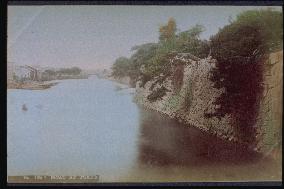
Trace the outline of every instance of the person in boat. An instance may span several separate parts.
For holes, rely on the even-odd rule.
[[[27,111],[27,108],[25,104],[23,104],[22,109],[23,111]]]

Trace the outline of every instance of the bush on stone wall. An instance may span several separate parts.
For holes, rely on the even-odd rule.
[[[157,101],[158,100],[163,98],[161,97],[164,97],[169,90],[167,89],[163,86],[159,88],[156,88],[155,91],[154,89],[152,93],[147,96],[147,99],[151,102]]]
[[[214,83],[214,87],[219,89],[224,88],[224,92],[216,99],[215,104],[219,106],[214,113],[207,116],[211,117],[215,116],[219,118],[223,117],[228,113],[232,118],[232,123],[239,138],[240,139],[250,145],[256,144],[256,121],[258,113],[259,104],[263,88],[263,68],[267,53],[271,51],[282,47],[283,36],[282,23],[282,12],[269,10],[254,10],[241,13],[236,20],[223,28],[214,36],[210,39],[211,43],[212,56],[217,60],[216,66],[213,70],[211,79]]]

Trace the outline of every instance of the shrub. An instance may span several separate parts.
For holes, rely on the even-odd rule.
[[[151,102],[152,102],[162,99],[162,97],[166,95],[166,92],[170,91],[163,86],[162,87],[155,89],[152,93],[147,96],[147,99]]]
[[[219,88],[225,88],[224,93],[216,99],[215,104],[219,106],[214,114],[207,115],[210,117],[215,116],[220,118],[227,114],[231,115],[232,119],[232,124],[242,140],[248,144],[255,144],[256,140],[256,127],[255,125],[259,107],[259,103],[263,89],[263,75],[264,63],[266,59],[266,55],[274,49],[281,48],[282,38],[282,13],[270,10],[254,10],[241,13],[235,21],[221,29],[216,35],[211,38],[210,44],[212,51],[212,55],[217,61],[216,68],[212,70],[212,75],[211,79],[214,83],[214,87]]]
[[[129,68],[130,62],[128,58],[124,57],[119,57],[119,59],[118,57],[112,67],[112,76],[118,78],[124,77],[129,75],[128,72],[129,72]]]

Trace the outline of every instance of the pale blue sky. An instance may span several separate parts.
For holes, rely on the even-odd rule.
[[[34,65],[58,67],[73,66],[79,66],[86,69],[92,69],[105,67],[109,67],[117,57],[122,56],[128,57],[134,52],[130,51],[133,46],[149,42],[156,42],[158,39],[158,30],[159,26],[166,23],[169,17],[175,17],[179,31],[186,30],[196,24],[201,24],[205,26],[206,30],[201,37],[207,39],[212,35],[218,32],[218,29],[228,23],[229,15],[233,18],[239,13],[245,10],[265,8],[265,7],[223,6],[83,6],[8,6],[8,60],[22,65]],[[281,6],[276,8],[281,10]]]

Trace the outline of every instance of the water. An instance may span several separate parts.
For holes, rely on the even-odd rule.
[[[46,90],[8,90],[8,132],[7,136],[8,142],[8,176],[25,175],[100,175],[100,181],[105,182],[114,181],[118,182],[161,181],[238,180],[246,179],[253,180],[263,179],[270,180],[276,180],[281,178],[281,169],[278,162],[271,159],[264,159],[259,154],[247,152],[239,146],[222,141],[202,132],[195,128],[183,125],[160,114],[137,106],[132,100],[134,90],[108,80],[91,77],[89,79],[75,80],[62,80],[58,85]]]

